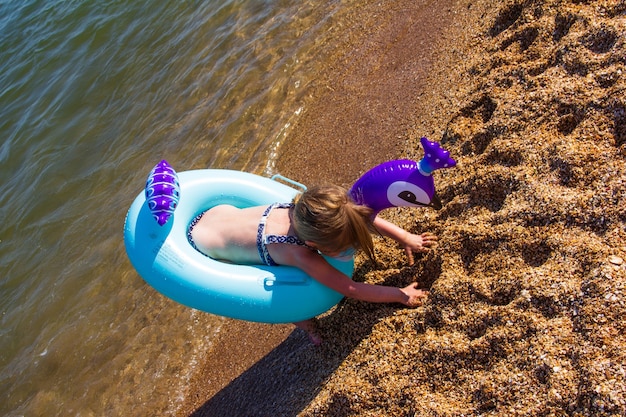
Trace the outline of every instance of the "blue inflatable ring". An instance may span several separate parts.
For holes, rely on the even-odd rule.
[[[340,301],[343,295],[321,284],[297,268],[286,266],[240,265],[217,261],[205,256],[193,248],[187,240],[187,230],[192,219],[203,211],[220,204],[230,204],[240,208],[289,201],[298,193],[296,189],[274,180],[245,172],[228,170],[206,169],[179,172],[180,199],[173,215],[163,226],[155,221],[147,203],[144,190],[137,196],[127,213],[124,230],[124,240],[127,253],[132,264],[142,278],[162,294],[182,304],[200,310],[222,316],[264,323],[284,323],[304,320],[326,312]],[[325,258],[336,268],[348,276],[352,276],[354,265],[353,259],[347,261]]]

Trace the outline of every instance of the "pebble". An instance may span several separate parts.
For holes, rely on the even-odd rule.
[[[609,259],[609,262],[615,265],[620,265],[623,263],[623,259],[620,257],[615,255],[611,255]]]

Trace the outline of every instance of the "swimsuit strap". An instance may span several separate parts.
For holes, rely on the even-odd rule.
[[[267,248],[267,244],[279,243],[294,244],[292,245],[306,246],[305,243],[295,236],[287,235],[265,235],[265,225],[271,211],[275,208],[290,208],[295,205],[292,203],[274,203],[265,210],[260,220],[257,232],[257,247],[261,260],[267,265],[274,266],[278,265],[271,257]]]
[[[263,241],[265,244],[282,243],[290,244],[295,245],[302,246],[306,246],[305,243],[295,236],[287,235],[265,235]]]
[[[263,239],[263,243],[267,244],[278,243],[283,243],[297,245],[301,246],[305,246],[307,245],[296,236],[288,235],[277,235],[271,234],[269,235],[264,235]],[[274,203],[271,207],[271,209],[278,208],[288,209],[294,207],[294,203]]]
[[[276,262],[272,259],[264,243],[263,242],[265,233],[264,232],[267,219],[272,209],[280,203],[275,203],[268,206],[264,212],[261,218],[258,226],[256,242],[259,255],[264,264],[271,266],[277,266]]]
[[[293,203],[275,203],[271,205],[272,209],[275,208],[291,208],[295,206],[295,204]]]

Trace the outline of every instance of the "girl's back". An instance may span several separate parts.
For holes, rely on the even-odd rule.
[[[261,219],[267,206],[259,206],[241,209],[228,205],[219,205],[205,212],[192,229],[191,236],[198,250],[213,258],[243,264],[261,264],[257,242],[257,236]],[[288,209],[274,209],[269,214],[265,227],[265,234],[287,235],[293,234]]]

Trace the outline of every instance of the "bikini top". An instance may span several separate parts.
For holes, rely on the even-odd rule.
[[[257,235],[257,247],[262,260],[266,265],[275,266],[279,265],[270,257],[266,244],[283,243],[301,246],[308,246],[296,236],[290,235],[285,235],[265,234],[265,225],[271,211],[275,208],[285,208],[289,209],[295,205],[292,203],[274,203],[267,207],[267,208],[264,212],[259,223]]]

